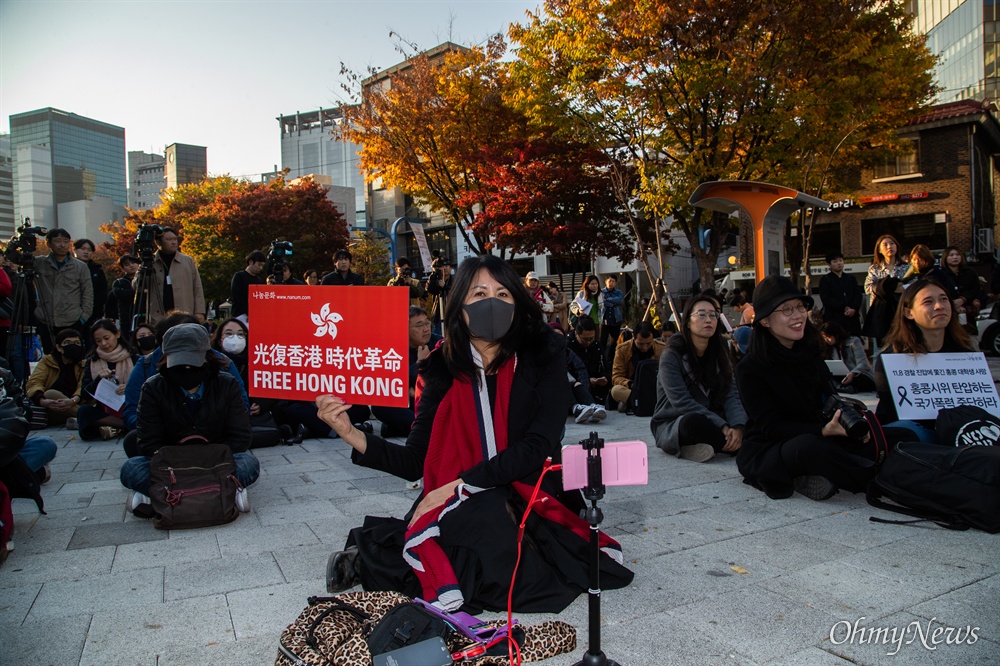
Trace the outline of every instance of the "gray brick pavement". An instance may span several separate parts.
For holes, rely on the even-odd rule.
[[[874,524],[863,497],[841,493],[825,503],[798,497],[773,502],[742,483],[731,458],[700,465],[671,458],[651,445],[649,486],[609,489],[604,506],[606,530],[620,540],[637,577],[631,587],[603,594],[604,651],[623,664],[843,665],[848,664],[994,664],[1000,662],[1000,537],[981,533]],[[280,630],[304,607],[307,595],[324,593],[324,562],[365,514],[402,515],[417,495],[399,479],[351,466],[342,441],[308,439],[303,445],[259,451],[263,473],[250,492],[254,510],[228,526],[164,533],[125,512],[126,492],[116,481],[123,455],[117,442],[82,443],[66,430],[50,431],[61,447],[44,493],[49,514],[41,517],[29,500],[15,500],[15,551],[0,570],[0,664],[213,664],[271,664]],[[916,641],[887,656],[894,646],[844,641],[830,629],[861,619],[861,627],[977,626],[979,640],[971,645],[941,645],[930,651]],[[606,439],[650,439],[647,420],[613,413],[597,429]],[[545,662],[558,666],[577,662],[587,643],[587,599],[581,596],[560,617],[578,627],[579,650]],[[587,428],[567,421],[566,443],[586,437]],[[522,615],[521,622],[536,623],[551,615]]]

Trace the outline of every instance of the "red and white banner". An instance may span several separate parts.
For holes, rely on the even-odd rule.
[[[248,392],[252,397],[310,400],[321,394],[336,394],[349,403],[401,407],[408,406],[408,290],[393,287],[291,286],[250,286],[248,318],[250,322]]]

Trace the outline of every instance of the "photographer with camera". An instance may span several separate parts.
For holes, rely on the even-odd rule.
[[[420,282],[412,277],[412,271],[410,262],[407,257],[399,257],[395,263],[396,275],[388,281],[387,286],[405,286],[409,288],[410,305],[418,305],[417,301],[425,296],[426,291],[420,286]]]
[[[233,277],[231,283],[231,301],[232,305],[231,316],[246,323],[248,311],[248,290],[251,285],[262,285],[266,282],[261,276],[264,270],[267,258],[262,251],[254,250],[245,257],[246,263],[245,269],[236,273]]]
[[[163,227],[156,235],[156,243],[160,248],[152,258],[152,284],[150,288],[148,306],[149,314],[148,323],[155,324],[165,317],[166,313],[176,309],[194,314],[200,322],[205,322],[206,304],[199,272],[193,258],[179,251],[179,237],[177,231],[169,227]]]
[[[435,332],[443,335],[442,324],[447,305],[447,298],[451,288],[452,273],[450,260],[442,257],[435,251],[431,266],[431,271],[426,280],[424,286],[425,292],[432,297],[431,304],[429,311]]]
[[[814,300],[802,294],[788,278],[772,275],[763,279],[754,290],[753,304],[756,314],[747,355],[736,367],[737,386],[748,417],[746,432],[735,461],[745,482],[763,491],[772,499],[788,498],[796,491],[813,500],[826,500],[842,489],[855,493],[864,491],[878,469],[868,453],[872,446],[865,443],[870,436],[865,429],[858,428],[860,436],[848,436],[857,426],[857,418],[864,419],[852,409],[836,409],[824,415],[824,409],[831,397],[831,374],[824,361],[821,335],[807,317]]]
[[[123,275],[113,281],[105,307],[104,316],[117,322],[125,341],[132,341],[132,320],[135,291],[133,285],[133,281],[139,268],[139,261],[134,256],[126,254],[119,258],[118,265]]]
[[[80,339],[87,339],[86,323],[93,313],[94,295],[93,284],[87,264],[73,257],[71,252],[72,244],[70,234],[64,229],[57,228],[47,231],[46,242],[50,251],[48,255],[33,258],[38,296],[35,314],[44,351],[49,355],[54,350],[54,334],[63,329],[72,328]]]
[[[325,275],[322,280],[321,284],[325,286],[364,286],[364,279],[362,275],[351,271],[351,266],[353,258],[351,254],[348,250],[342,249],[336,252],[333,257],[335,264],[335,270]]]

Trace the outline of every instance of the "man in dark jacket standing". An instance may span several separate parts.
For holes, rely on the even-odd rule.
[[[231,282],[231,301],[232,305],[231,316],[237,318],[246,323],[248,311],[248,292],[251,285],[265,285],[265,279],[260,275],[264,270],[267,259],[263,252],[256,250],[247,255],[245,269],[235,274]]]
[[[320,283],[325,286],[364,286],[364,278],[359,274],[351,271],[352,256],[349,251],[343,249],[338,251],[334,254],[335,270],[325,275]]]
[[[124,274],[112,283],[111,290],[106,304],[104,313],[106,317],[119,322],[119,327],[124,338],[131,341],[132,337],[132,321],[135,292],[133,285],[133,281],[140,265],[139,260],[130,255],[123,255],[118,262],[120,268]]]
[[[861,333],[860,310],[863,291],[861,287],[853,276],[844,274],[844,258],[842,253],[834,252],[827,255],[826,260],[829,266],[829,272],[821,278],[818,290],[823,306],[823,316],[825,321],[831,321],[839,323],[852,336],[857,336]]]
[[[221,366],[215,355],[210,353],[210,337],[201,324],[180,324],[165,332],[162,346],[164,362],[160,373],[149,378],[143,386],[137,411],[138,456],[130,458],[122,466],[120,477],[123,486],[135,491],[129,501],[129,509],[133,511],[141,505],[149,503],[150,469],[151,456],[162,446],[179,444],[192,437],[212,443],[226,444],[233,452],[235,475],[242,488],[237,494],[236,503],[241,512],[250,510],[246,488],[257,480],[260,470],[259,460],[249,451],[251,436],[249,416],[239,384],[228,373],[220,372]]]

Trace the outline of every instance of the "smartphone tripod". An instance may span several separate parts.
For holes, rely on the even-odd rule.
[[[603,514],[597,503],[606,494],[603,479],[601,451],[606,440],[598,437],[598,432],[590,432],[589,438],[580,442],[587,453],[587,484],[583,489],[584,498],[590,503],[585,516],[590,526],[589,610],[588,614],[589,626],[589,646],[581,661],[577,662],[574,666],[619,666],[617,662],[607,658],[600,648],[600,624],[601,620],[600,603],[601,592],[600,585],[600,563],[599,526],[603,519]]]

